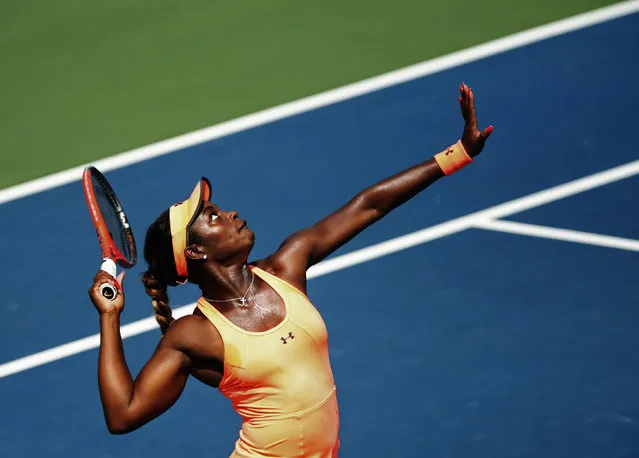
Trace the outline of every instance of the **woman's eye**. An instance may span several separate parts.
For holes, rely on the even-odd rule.
[[[218,217],[219,216],[215,214],[211,214],[211,222],[215,221]]]

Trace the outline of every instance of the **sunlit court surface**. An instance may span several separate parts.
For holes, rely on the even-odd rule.
[[[271,253],[289,233],[316,222],[371,184],[429,158],[460,138],[463,123],[456,97],[461,81],[473,88],[480,127],[496,126],[483,151],[465,170],[441,180],[368,229],[309,272],[308,294],[326,322],[340,410],[340,457],[549,457],[611,458],[639,456],[639,160],[637,116],[639,67],[639,1],[616,13],[542,35],[474,50],[479,58],[460,54],[365,87],[355,86],[341,94],[229,127],[227,131],[149,158],[105,162],[106,175],[122,200],[140,248],[146,227],[179,196],[186,196],[199,176],[211,178],[213,203],[238,211],[256,233],[254,260]],[[4,324],[0,343],[0,457],[228,457],[241,425],[228,400],[192,378],[178,402],[165,414],[131,434],[115,437],[106,430],[96,382],[98,317],[86,294],[99,265],[97,242],[77,175],[40,187],[34,182],[0,191],[0,239],[4,277],[0,307]],[[140,278],[143,262],[126,273],[126,307],[122,316],[125,354],[134,376],[150,356],[160,337]],[[168,290],[176,314],[191,313],[199,290],[189,286]]]

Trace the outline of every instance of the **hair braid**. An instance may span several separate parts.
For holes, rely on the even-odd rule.
[[[148,265],[148,269],[141,277],[147,293],[151,298],[156,318],[163,335],[174,320],[167,292],[167,286],[177,286],[177,275],[173,252],[171,235],[170,230],[169,211],[165,210],[149,227],[146,234],[144,250],[144,257]]]
[[[142,278],[146,293],[152,298],[152,304],[155,311],[155,316],[163,335],[166,332],[168,328],[174,320],[172,314],[172,310],[169,304],[169,298],[167,292],[168,285],[162,282],[149,270],[143,273]]]

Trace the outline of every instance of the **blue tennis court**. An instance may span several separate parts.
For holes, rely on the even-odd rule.
[[[430,157],[458,138],[463,124],[456,99],[458,84],[464,80],[475,92],[480,129],[492,123],[496,129],[473,166],[437,183],[336,252],[335,258],[441,224],[441,232],[409,247],[310,279],[309,294],[327,323],[341,414],[342,457],[639,457],[639,290],[636,278],[639,271],[639,152],[637,144],[639,13],[481,60],[107,173],[124,204],[141,248],[146,228],[159,213],[188,193],[201,174],[212,179],[214,201],[222,208],[238,210],[256,232],[255,259],[267,255],[288,235],[333,211],[366,186]],[[241,422],[222,395],[191,379],[178,403],[164,415],[132,434],[112,437],[105,428],[97,387],[97,349],[91,350],[0,378],[0,455],[8,457],[122,457],[229,456]],[[99,250],[78,182],[0,205],[3,286],[0,364],[98,333],[98,317],[86,294],[99,264]],[[124,324],[150,317],[153,310],[138,278],[145,267],[143,262],[127,273]],[[161,335],[157,329],[123,341],[131,372],[136,373],[151,354]],[[198,292],[190,286],[169,291],[173,307],[193,303]],[[588,177],[596,180],[561,188],[534,204],[521,198]],[[483,212],[459,225],[445,223],[498,206],[497,213]]]

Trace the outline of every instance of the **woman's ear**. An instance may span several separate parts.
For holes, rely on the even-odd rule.
[[[195,260],[205,260],[207,257],[205,253],[203,252],[201,247],[197,245],[189,245],[185,250],[185,254],[188,259]]]

